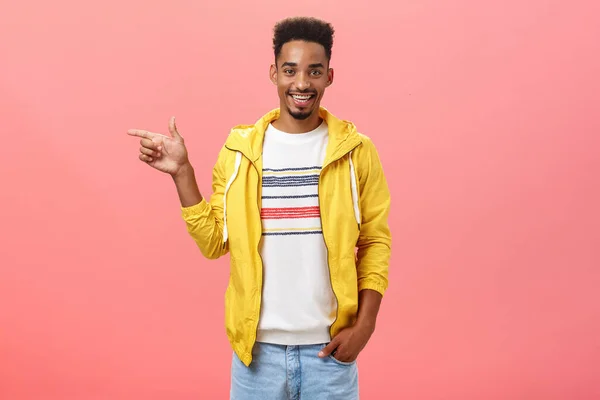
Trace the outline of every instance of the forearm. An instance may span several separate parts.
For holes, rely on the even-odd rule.
[[[197,204],[201,202],[203,198],[198,188],[193,168],[189,163],[181,168],[179,172],[173,176],[173,178],[182,207],[189,207]]]
[[[359,292],[358,311],[356,324],[369,329],[372,333],[375,329],[376,321],[382,299],[382,295],[377,291],[369,289],[364,289]]]
[[[208,198],[204,199],[199,191],[195,177],[194,171],[191,165],[185,165],[178,173],[173,176],[182,207],[182,217],[186,223],[188,232],[194,240],[204,256],[209,259],[216,259],[228,252],[228,243],[223,243],[223,212],[221,207],[224,185],[219,175],[215,174],[216,179],[213,182],[212,202],[208,202]]]

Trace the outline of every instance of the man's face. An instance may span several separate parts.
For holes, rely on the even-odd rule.
[[[318,43],[301,41],[292,41],[284,44],[276,61],[276,65],[272,65],[270,71],[272,82],[277,85],[278,94],[280,98],[280,107],[282,112],[286,111],[295,119],[302,120],[307,118],[319,109],[320,102],[326,88],[333,82],[333,70],[329,66],[324,47]]]

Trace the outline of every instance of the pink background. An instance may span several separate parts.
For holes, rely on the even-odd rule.
[[[600,399],[600,118],[600,7],[598,1],[376,1],[300,2],[107,0],[91,3],[76,1],[3,1],[0,17],[0,111],[2,116],[0,318],[0,398],[8,400],[57,399],[228,399],[230,352],[223,326],[223,297],[227,279],[227,257],[214,263],[204,260],[185,230],[172,180],[137,160],[139,142],[125,133],[129,127],[166,132],[169,117],[174,114],[187,141],[202,191],[209,195],[212,165],[231,125],[251,122],[278,104],[275,89],[268,80],[273,22],[288,15],[309,14],[331,20],[337,29],[332,61],[337,75],[323,102],[336,115],[354,121],[378,146],[393,193],[391,221],[394,239],[389,291],[384,301],[376,334],[360,359],[361,392],[364,399],[523,399]]]

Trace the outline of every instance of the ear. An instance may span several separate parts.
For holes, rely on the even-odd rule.
[[[275,85],[277,85],[277,68],[275,64],[271,64],[270,69],[270,78],[271,82]]]
[[[333,82],[334,76],[334,72],[333,68],[329,68],[328,70],[327,77],[328,78],[327,82],[327,86],[330,86]]]

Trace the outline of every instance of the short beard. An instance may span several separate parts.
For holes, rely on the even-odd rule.
[[[305,112],[295,112],[291,111],[288,107],[288,112],[294,119],[299,120],[304,120],[308,118],[312,113],[311,111]]]

